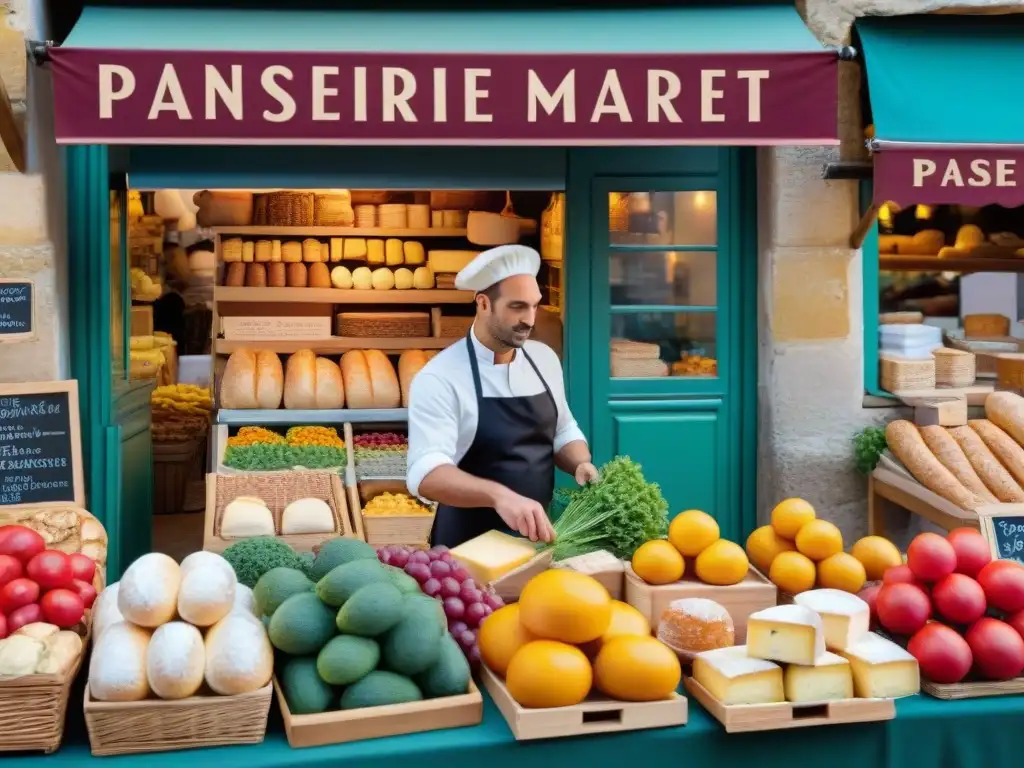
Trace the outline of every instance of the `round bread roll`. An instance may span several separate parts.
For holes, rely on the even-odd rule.
[[[203,683],[205,670],[205,645],[200,631],[190,624],[174,621],[159,627],[152,635],[146,657],[147,681],[152,692],[161,699],[181,699],[194,695]]]
[[[225,367],[220,386],[220,407],[228,409],[275,409],[280,407],[283,390],[283,367],[276,353],[266,350],[239,349],[231,354]]]
[[[297,351],[290,356],[286,368],[284,394],[284,404],[286,409],[340,409],[344,403],[344,388],[341,371],[338,365],[325,358],[318,358],[313,351],[308,349]]]
[[[225,558],[219,554],[203,550],[199,550],[185,557],[180,564],[182,579],[192,569],[196,567],[209,567],[225,569],[233,576],[234,570]]]
[[[116,582],[107,586],[96,599],[93,606],[92,621],[92,634],[95,643],[108,627],[118,622],[125,621],[118,607],[118,596],[121,582]]]
[[[235,597],[231,612],[237,612],[246,615],[256,616],[256,610],[253,590],[246,585],[241,583],[237,583],[235,589]]]
[[[206,636],[206,662],[205,679],[211,689],[220,695],[236,695],[257,690],[267,685],[273,675],[273,650],[262,623],[255,617],[234,611],[209,629]]]
[[[98,701],[112,702],[123,701],[138,701],[146,698],[150,692],[147,673],[147,654],[150,637],[149,631],[130,623],[121,621],[110,625],[95,643],[89,669],[89,688],[91,697]]]
[[[345,353],[341,359],[341,368],[349,408],[358,409],[381,408],[398,408],[401,401],[401,395],[398,378],[393,365],[385,354],[379,350],[352,350]]]
[[[237,580],[234,572],[229,566],[225,568],[218,564],[206,562],[193,565],[183,574],[178,595],[177,607],[178,613],[183,620],[199,627],[211,626],[228,614],[234,603]]]
[[[163,553],[149,553],[141,557],[129,566],[122,576],[118,593],[118,607],[124,619],[142,627],[154,628],[166,623],[175,617],[181,580],[180,567],[173,559]]]

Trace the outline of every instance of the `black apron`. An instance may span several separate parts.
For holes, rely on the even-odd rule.
[[[521,495],[536,501],[546,509],[551,501],[554,488],[554,440],[558,415],[554,397],[539,370],[524,348],[520,350],[541,381],[545,391],[532,396],[483,398],[477,355],[469,330],[465,340],[468,351],[478,409],[478,422],[473,442],[457,466],[461,470],[477,477],[498,483]],[[438,506],[431,535],[431,544],[453,547],[493,529],[519,535],[517,531],[511,531],[493,508],[460,508],[443,505]]]

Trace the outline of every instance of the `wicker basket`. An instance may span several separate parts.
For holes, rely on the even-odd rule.
[[[935,361],[935,380],[937,386],[957,388],[966,387],[973,385],[976,377],[975,366],[975,357],[973,353],[961,350],[948,348],[941,348],[933,351],[932,355]]]
[[[349,488],[349,502],[355,513],[356,509],[361,518],[365,538],[368,544],[375,547],[391,545],[428,546],[435,515],[388,516],[380,515],[362,515],[362,501],[369,501],[360,490]],[[396,481],[395,488],[405,492],[405,481]],[[379,481],[373,485],[383,487],[388,481]],[[371,487],[369,483],[362,487]]]
[[[1010,320],[1005,316],[998,314],[972,314],[963,316],[963,327],[965,336],[969,338],[1001,336],[1008,336],[1010,331]]]
[[[430,313],[412,312],[405,313],[373,312],[365,313],[338,313],[337,318],[337,335],[342,337],[359,338],[410,338],[430,336]]]
[[[1024,391],[1024,354],[1017,353],[997,354],[995,360],[997,389],[1018,392]]]
[[[230,745],[261,744],[265,737],[273,689],[270,684],[255,692],[233,696],[200,695],[178,700],[148,700],[137,702],[100,702],[92,700],[86,687],[84,710],[92,755],[97,756],[148,753]]]
[[[934,358],[922,359],[909,359],[886,355],[881,355],[880,360],[880,376],[882,389],[893,392],[934,389],[936,385],[936,363]]]
[[[314,209],[314,193],[288,191],[271,193],[268,195],[267,210],[268,226],[313,226],[315,218]]]
[[[474,316],[446,316],[442,315],[439,321],[438,336],[441,338],[460,338],[465,336],[468,332],[474,321]]]
[[[316,194],[314,202],[314,217],[316,226],[335,227],[350,227],[354,225],[354,212],[349,195],[333,194]]]
[[[190,478],[203,439],[193,439],[180,442],[153,442],[154,484],[153,506],[155,514],[179,514],[183,512]]]
[[[54,753],[60,746],[64,730],[67,707],[72,685],[78,673],[85,655],[84,650],[67,676],[51,675],[32,675],[0,681],[0,752],[40,751],[46,754]]]

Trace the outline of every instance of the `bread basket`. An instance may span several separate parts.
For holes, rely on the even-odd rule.
[[[509,244],[518,242],[521,224],[519,219],[489,212],[472,211],[468,214],[467,227],[467,239],[472,243],[485,246],[493,246]]]

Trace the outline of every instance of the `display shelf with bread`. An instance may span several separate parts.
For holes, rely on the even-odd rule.
[[[294,226],[290,227],[270,226],[249,226],[221,226],[212,228],[215,234],[222,236],[274,238],[283,239],[305,236],[310,238],[351,237],[376,238],[466,238],[467,228],[445,227],[405,228],[325,226]]]
[[[386,290],[363,289],[313,288],[229,287],[219,286],[214,291],[215,299],[219,302],[262,303],[295,303],[358,304],[468,304],[474,301],[474,292],[454,289]]]
[[[222,355],[229,355],[241,349],[264,350],[272,351],[278,354],[290,354],[303,349],[308,349],[322,355],[335,355],[352,350],[362,350],[375,349],[387,352],[399,352],[411,349],[437,350],[446,348],[459,339],[453,338],[434,337],[362,338],[331,336],[319,339],[287,340],[272,341],[264,340],[237,340],[217,339],[215,343],[216,353]]]

